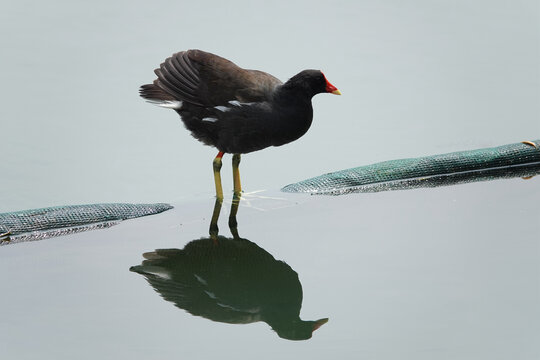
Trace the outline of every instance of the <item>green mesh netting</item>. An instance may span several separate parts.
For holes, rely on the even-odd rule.
[[[281,191],[288,192],[304,192],[316,194],[339,195],[358,192],[373,192],[406,189],[422,187],[433,187],[460,183],[522,176],[520,177],[532,176],[540,173],[540,140],[536,140],[531,144],[517,143],[504,146],[415,158],[393,160],[330,173],[285,186]]]
[[[63,206],[4,213],[0,213],[0,234],[6,234],[3,239],[8,241],[0,242],[2,244],[33,240],[88,230],[109,227],[123,220],[159,213],[171,209],[171,205],[162,203],[152,204],[136,204],[117,203],[113,204],[102,204]]]

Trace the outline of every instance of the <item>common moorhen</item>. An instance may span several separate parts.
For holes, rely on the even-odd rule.
[[[131,267],[130,271],[143,275],[152,287],[166,300],[196,316],[200,316],[218,322],[233,324],[246,324],[262,321],[268,323],[281,338],[293,340],[305,340],[312,337],[312,333],[328,321],[328,317],[317,320],[301,320],[300,315],[303,297],[302,287],[297,273],[283,261],[277,260],[268,252],[253,242],[240,238],[236,239],[219,236],[215,238],[203,238],[189,242],[183,249],[160,249],[143,254],[145,260],[139,265]]]
[[[232,153],[234,192],[239,195],[241,191],[239,170],[240,154],[260,150],[270,146],[279,146],[294,141],[306,133],[312,122],[313,112],[311,99],[314,95],[325,92],[340,95],[339,90],[329,82],[320,70],[304,70],[283,83],[272,75],[261,71],[243,69],[228,60],[213,54],[199,50],[189,50],[179,52],[166,59],[155,72],[157,78],[153,83],[141,86],[140,96],[160,106],[174,109],[181,117],[186,127],[196,139],[220,150],[213,163],[217,198],[223,199],[220,173],[222,156],[226,153]]]

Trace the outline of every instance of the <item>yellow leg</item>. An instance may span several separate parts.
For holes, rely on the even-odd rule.
[[[238,225],[237,220],[236,218],[240,201],[240,195],[235,192],[233,196],[229,218],[229,227],[233,236],[234,239],[240,239],[238,232]]]
[[[222,203],[222,199],[216,198],[215,204],[209,229],[210,238],[212,239],[215,244],[217,244],[218,240],[218,236],[219,230],[218,225],[218,221],[221,209]]]
[[[221,181],[220,170],[222,166],[222,157],[225,153],[221,152],[220,151],[213,161],[213,168],[215,184],[216,192],[216,198],[220,200],[221,202],[223,199],[223,194],[222,185]]]
[[[240,154],[234,154],[233,157],[232,161],[233,173],[234,193],[235,195],[240,196],[241,192],[242,192],[241,185],[240,175],[239,170],[239,166],[241,157]]]

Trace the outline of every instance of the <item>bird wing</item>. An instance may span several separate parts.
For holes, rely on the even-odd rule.
[[[144,276],[148,282],[163,299],[172,303],[179,308],[183,309],[193,315],[203,317],[215,321],[234,324],[245,324],[260,321],[259,309],[240,309],[228,303],[214,294],[206,285],[205,281],[187,267],[183,266],[181,259],[184,254],[179,249],[167,249],[145,254],[151,260],[146,260],[140,265],[131,267],[130,271],[138,273]],[[172,256],[172,258],[164,260],[164,256]],[[169,264],[169,259],[176,262]]]
[[[269,100],[275,87],[283,83],[272,75],[260,71],[243,69],[228,60],[213,54],[199,50],[190,50],[177,53],[166,59],[155,72],[158,77],[153,84],[172,96],[177,100],[188,102],[192,104],[206,107],[224,105],[230,101],[255,102]]]

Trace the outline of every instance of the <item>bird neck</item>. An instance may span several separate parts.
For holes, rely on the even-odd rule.
[[[295,106],[293,105],[302,106],[306,106],[308,103],[311,107],[311,100],[314,95],[310,90],[291,81],[288,82],[277,88],[274,94],[274,101],[280,104],[284,105]]]
[[[274,107],[280,114],[279,118],[282,121],[289,124],[306,124],[308,128],[311,123],[313,115],[313,110],[310,96],[296,88],[280,88],[274,95]]]

